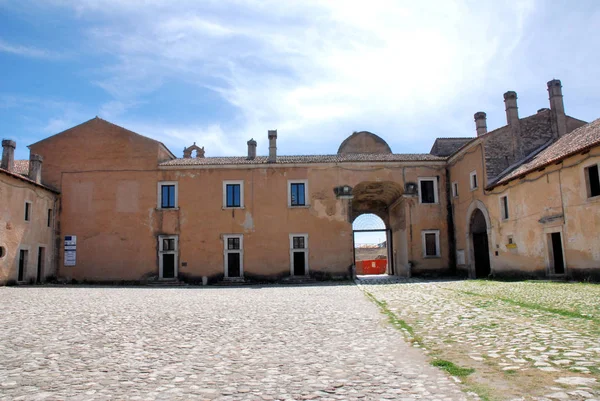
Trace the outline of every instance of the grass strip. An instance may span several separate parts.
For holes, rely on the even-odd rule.
[[[565,317],[585,319],[600,323],[600,319],[591,316],[568,310],[543,306],[543,305],[513,300],[514,299],[500,297],[492,295],[487,295],[474,292],[470,291],[445,288],[445,289],[456,292],[474,296],[496,299],[510,304],[525,308],[557,314]]]
[[[431,365],[439,368],[449,373],[450,375],[458,377],[465,377],[473,373],[474,373],[475,369],[471,368],[466,368],[460,367],[449,361],[441,359],[435,359],[431,361]]]
[[[415,334],[414,329],[407,323],[403,320],[399,318],[394,312],[389,309],[386,302],[378,300],[374,295],[367,291],[363,290],[366,296],[380,308],[381,313],[387,315],[389,323],[395,328],[404,332],[410,337],[413,342],[421,343],[421,338]]]

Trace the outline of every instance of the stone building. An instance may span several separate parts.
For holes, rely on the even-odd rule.
[[[3,151],[0,173],[0,284],[15,282],[38,282],[45,281],[47,277],[56,276],[56,241],[57,237],[55,216],[59,206],[59,195],[57,191],[41,184],[42,157],[32,153],[30,161],[14,161],[14,152],[17,144],[11,140],[2,140]]]
[[[209,278],[213,280],[271,279],[349,276],[354,262],[352,221],[367,212],[381,217],[387,230],[388,273],[403,276],[462,272],[472,277],[517,275],[524,276],[594,277],[600,273],[600,184],[597,171],[600,158],[600,120],[589,124],[565,115],[560,80],[548,82],[550,107],[526,118],[519,118],[516,92],[505,93],[507,125],[487,133],[485,112],[475,113],[477,137],[437,138],[429,154],[395,154],[383,139],[369,132],[355,132],[343,141],[335,155],[286,156],[277,154],[278,131],[268,131],[268,156],[257,155],[257,141],[249,139],[245,156],[207,157],[208,150],[194,144],[184,150],[182,158],[176,157],[161,143],[97,118],[28,146],[33,154],[43,156],[42,189],[60,195],[57,265],[61,278],[93,281],[130,281]]]

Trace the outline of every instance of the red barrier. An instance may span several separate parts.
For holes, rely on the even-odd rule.
[[[367,260],[357,261],[356,270],[356,274],[360,275],[379,274],[385,274],[387,269],[387,259],[377,259],[373,260]]]

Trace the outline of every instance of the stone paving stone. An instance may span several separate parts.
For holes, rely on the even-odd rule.
[[[462,392],[458,385],[441,371],[430,366],[422,352],[407,344],[397,330],[387,324],[377,309],[355,285],[330,286],[148,289],[142,288],[53,287],[45,288],[0,288],[0,303],[3,307],[0,324],[0,400],[110,400],[412,400],[416,399],[465,400],[473,398]]]
[[[600,387],[596,378],[600,378],[600,326],[596,320],[567,316],[503,301],[497,298],[508,298],[516,291],[507,289],[512,283],[484,282],[484,294],[480,296],[472,292],[483,285],[477,281],[435,281],[427,282],[413,279],[371,284],[368,280],[358,281],[360,288],[368,292],[380,301],[385,301],[390,310],[413,327],[415,334],[421,337],[425,351],[452,354],[468,366],[483,370],[495,369],[503,381],[516,380],[516,376],[502,377],[508,372],[515,375],[525,372],[530,376],[539,371],[540,377],[557,379],[565,388],[558,387],[554,389],[533,386],[521,391],[534,393],[539,389],[539,395],[546,399],[584,400],[588,398],[600,398]],[[584,292],[589,286],[562,284],[559,293],[574,303],[572,311],[581,311],[590,303],[600,287],[590,286],[591,295]],[[546,283],[546,287],[538,283],[532,283],[532,294],[524,294],[529,283],[517,283],[519,290],[518,301],[539,302],[549,308],[549,301],[556,288],[554,283]],[[590,388],[580,387],[587,382]],[[596,305],[589,315],[595,314]],[[594,298],[597,305],[600,298]],[[569,288],[573,293],[566,293]]]

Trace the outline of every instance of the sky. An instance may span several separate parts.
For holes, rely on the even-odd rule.
[[[17,140],[16,159],[26,159],[30,154],[25,146],[97,116],[163,142],[177,157],[192,142],[205,147],[206,156],[245,155],[249,138],[258,140],[258,154],[268,154],[267,130],[278,129],[278,154],[335,154],[341,142],[354,131],[369,130],[386,140],[394,153],[428,153],[436,137],[475,136],[474,112],[486,111],[490,130],[505,124],[503,93],[509,90],[517,91],[521,117],[548,106],[547,80],[562,79],[566,113],[589,122],[600,117],[600,79],[598,69],[600,54],[600,2],[596,0],[426,1],[282,0],[104,0],[0,0],[0,137]]]

